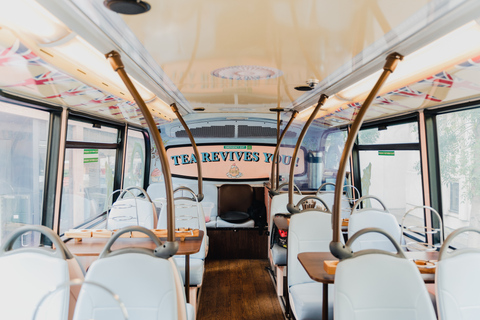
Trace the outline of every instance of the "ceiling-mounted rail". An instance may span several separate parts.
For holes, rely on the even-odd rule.
[[[319,99],[318,103],[305,124],[300,134],[295,147],[292,157],[289,176],[288,201],[287,208],[290,213],[296,213],[300,212],[300,209],[296,208],[293,203],[294,183],[294,171],[296,164],[297,155],[306,133],[309,127],[315,118],[318,112],[328,98],[328,95],[322,94]]]
[[[184,120],[177,107],[175,103],[174,103],[170,105],[170,106],[172,110],[176,115],[178,119],[184,128],[191,142],[196,159],[198,178],[198,193],[196,197],[199,203],[200,202],[202,201],[204,197],[203,190],[203,180],[201,162],[200,154],[199,154],[197,146],[193,136],[188,126]]]
[[[397,53],[392,53],[387,56],[383,71],[367,98],[363,104],[352,125],[347,138],[340,161],[339,168],[337,174],[334,194],[333,215],[333,239],[330,245],[330,251],[337,258],[342,259],[350,256],[351,254],[340,241],[341,233],[341,199],[344,183],[344,179],[346,172],[346,167],[355,141],[367,111],[372,102],[378,94],[380,89],[387,79],[390,74],[393,73],[399,61],[401,61],[404,57]]]
[[[106,56],[115,72],[117,72],[133,97],[143,115],[154,140],[160,160],[165,183],[167,206],[167,227],[168,231],[167,236],[167,241],[160,247],[155,250],[156,255],[165,257],[172,256],[178,251],[179,244],[175,240],[175,219],[174,206],[173,189],[171,177],[171,173],[165,148],[158,129],[153,118],[146,105],[133,84],[125,70],[124,66],[119,53],[115,51],[110,51]]]
[[[279,165],[278,156],[279,152],[281,143],[289,128],[293,121],[296,117],[298,115],[298,111],[294,110],[289,121],[279,137],[277,135],[277,143],[274,154],[272,160],[271,176],[270,181],[271,185],[271,189],[270,191],[274,194],[278,194],[277,190],[278,186],[279,173],[278,170],[278,163]],[[277,132],[279,132],[280,119],[278,117],[277,122]],[[280,114],[276,109],[272,109],[269,111],[276,111]]]

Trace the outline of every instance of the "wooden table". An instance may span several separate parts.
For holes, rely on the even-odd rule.
[[[339,260],[329,252],[305,252],[298,254],[297,257],[311,279],[321,283],[323,283],[322,310],[322,319],[328,319],[328,284],[333,284],[335,279],[335,275],[328,274],[324,268],[324,260]],[[406,258],[411,259],[438,260],[438,252],[405,252]],[[422,277],[425,283],[434,283],[435,279],[435,274],[421,274]]]
[[[190,255],[199,252],[205,232],[199,229],[199,237],[186,237],[184,241],[180,241],[180,238],[175,239],[179,242],[179,248],[176,255],[185,255],[185,289],[187,302],[189,302],[190,276]],[[81,242],[71,241],[66,242],[66,245],[72,254],[79,256],[98,256],[101,252],[110,238],[83,238]],[[132,247],[140,247],[147,248],[152,250],[156,248],[155,244],[148,238],[118,238],[112,246],[112,251],[123,248]],[[166,241],[166,238],[159,238],[162,242]]]

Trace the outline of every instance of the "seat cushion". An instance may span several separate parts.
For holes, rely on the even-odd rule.
[[[253,228],[254,226],[254,222],[253,220],[249,220],[245,222],[241,223],[231,223],[222,219],[219,217],[217,217],[217,228]]]
[[[196,285],[198,286],[202,284],[203,275],[204,271],[204,260],[190,257],[190,285]],[[183,281],[185,284],[185,256],[175,256],[174,258],[177,264],[177,268],[182,276]]]
[[[232,223],[242,223],[248,221],[250,218],[251,217],[247,214],[249,213],[238,211],[229,211],[222,214],[221,219]]]
[[[313,282],[311,283],[305,283],[292,286],[289,289],[290,297],[290,301],[296,320],[307,320],[322,319],[323,283]],[[333,296],[334,294],[333,285],[328,285],[328,304],[329,312],[328,310],[329,319],[333,319]]]
[[[287,249],[277,244],[274,244],[271,250],[272,255],[272,259],[275,266],[276,265],[283,266],[287,264]]]

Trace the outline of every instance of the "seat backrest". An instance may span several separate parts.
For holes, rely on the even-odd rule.
[[[273,225],[273,221],[275,214],[280,213],[288,213],[287,205],[288,203],[288,193],[282,193],[278,195],[273,196],[271,201],[270,208],[270,212],[269,229],[271,230]],[[305,196],[298,194],[294,193],[293,196],[293,203],[296,204]]]
[[[178,271],[172,258],[165,259],[155,256],[152,251],[145,248],[124,248],[112,252],[111,248],[114,243],[123,233],[137,231],[145,233],[159,248],[161,244],[158,239],[151,231],[141,227],[129,227],[119,231],[111,238],[100,255],[98,260],[94,261],[90,267],[86,277],[86,281],[93,282],[103,286],[118,295],[125,306],[131,320],[150,320],[162,319],[169,320],[186,319],[180,318],[179,309],[186,309],[186,305],[178,300],[178,290],[182,290],[178,285]],[[74,320],[93,319],[102,320],[118,318],[119,314],[118,304],[95,287],[86,287],[81,290],[76,309]]]
[[[0,251],[0,319],[31,320],[38,305],[43,297],[56,288],[70,280],[68,259],[73,259],[61,240],[52,230],[42,226],[26,226],[16,230],[5,240]],[[70,290],[63,290],[42,304],[36,319],[49,320],[62,320],[68,317]],[[54,244],[58,250],[53,250],[46,248],[25,248],[12,250],[12,245],[18,237],[29,231],[37,231],[54,240]]]
[[[342,219],[346,219],[350,217],[351,209],[350,203],[348,198],[346,194],[342,194],[341,199],[341,217]],[[317,196],[325,202],[330,210],[333,210],[334,196],[334,192],[332,191],[322,191],[317,193]]]
[[[458,249],[450,254],[446,252],[451,242],[458,234],[469,231],[474,231],[480,233],[480,229],[466,228],[462,228],[451,233],[444,243],[440,253],[440,257],[437,266],[435,284],[436,282],[436,294],[438,314],[440,319],[445,320],[463,319],[461,320],[478,319],[480,312],[480,301],[478,291],[480,284],[480,274],[478,271],[480,264],[480,250],[472,248],[468,249]]]
[[[359,230],[373,227],[382,229],[388,232],[395,239],[400,239],[401,231],[398,222],[393,214],[375,209],[365,210],[355,213],[350,216],[348,227],[348,234],[349,238]],[[380,234],[370,233],[369,234],[365,234],[359,237],[357,241],[352,244],[352,250],[355,252],[367,249],[377,249],[392,252],[396,250],[389,240]]]
[[[436,320],[434,309],[422,278],[415,264],[407,259],[384,254],[373,253],[343,260],[337,266],[335,277],[334,314],[336,320],[364,319],[373,320],[393,319],[426,320]]]
[[[206,250],[205,246],[206,240],[206,229],[205,218],[202,205],[198,202],[189,200],[180,199],[175,201],[175,228],[186,228],[199,229],[204,231],[204,236],[202,242],[201,249],[196,253],[189,256],[192,258],[197,258],[204,259],[206,254]],[[157,228],[162,229],[167,229],[167,213],[166,206],[167,205],[163,206],[161,211]]]
[[[253,189],[250,185],[244,184],[224,184],[219,187],[218,192],[218,204],[219,214],[220,218],[224,213],[232,211],[247,212],[251,206],[253,201]]]
[[[329,251],[329,245],[332,239],[333,234],[332,227],[331,214],[319,211],[309,211],[292,215],[290,222],[288,234],[288,258],[287,265],[288,271],[287,275],[288,279],[288,286],[304,283],[313,282],[310,278],[297,258],[297,254],[304,252],[325,252]]]
[[[166,196],[165,185],[164,183],[151,183],[146,190],[151,199],[154,200],[167,197]]]
[[[150,229],[155,228],[157,221],[156,210],[154,204],[146,199],[138,198],[132,198],[120,199],[113,204],[108,215],[108,221],[107,228],[110,230],[118,229],[129,226],[138,225]],[[137,213],[138,215],[138,224],[137,221]]]
[[[154,257],[141,253],[125,253],[120,255],[112,256],[94,261],[90,267],[85,280],[100,284],[117,294],[125,305],[129,315],[129,319],[140,319],[145,320],[152,319],[178,319],[176,288],[174,279],[176,270],[173,269],[170,261]],[[103,320],[114,319],[119,312],[118,306],[113,299],[107,299],[104,293],[96,288],[87,286],[81,290],[77,305],[77,309],[74,320],[93,319]]]

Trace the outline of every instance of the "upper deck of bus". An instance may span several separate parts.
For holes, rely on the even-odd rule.
[[[374,194],[382,198],[400,223],[404,213],[412,207],[426,205],[435,208],[442,216],[445,235],[462,226],[477,226],[479,217],[476,209],[480,200],[479,171],[475,161],[479,156],[480,42],[480,2],[472,0],[410,0],[395,2],[386,0],[294,1],[170,1],[150,0],[151,10],[137,15],[117,14],[99,0],[17,0],[0,2],[0,147],[5,156],[0,159],[0,242],[13,230],[24,224],[38,224],[50,227],[59,235],[72,228],[95,227],[103,222],[114,190],[136,185],[145,189],[152,185],[162,186],[155,200],[166,197],[164,170],[152,132],[131,91],[127,88],[106,57],[112,51],[118,52],[129,75],[152,116],[165,148],[174,186],[187,185],[195,189],[198,177],[196,162],[202,162],[204,184],[209,191],[212,219],[217,215],[221,185],[250,185],[268,208],[269,200],[265,185],[270,185],[273,155],[281,133],[287,131],[280,145],[279,183],[288,181],[291,162],[297,164],[294,173],[295,184],[304,192],[314,193],[323,182],[335,183],[344,145],[365,102],[369,107],[351,154],[344,183],[355,185],[362,195]],[[374,97],[366,102],[390,54],[397,54],[401,61]],[[327,98],[314,118],[301,144],[298,159],[292,160],[292,154],[303,129],[323,94]],[[187,132],[170,107],[176,105],[192,133],[200,150],[200,157],[196,160]],[[436,219],[419,212],[414,218],[426,226],[438,226]],[[208,228],[239,228],[243,226],[209,220]],[[296,117],[289,128],[284,130],[292,116]]]

